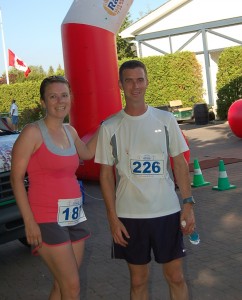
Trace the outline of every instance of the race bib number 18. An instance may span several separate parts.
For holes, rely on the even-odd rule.
[[[77,224],[86,220],[86,217],[82,207],[82,198],[75,198],[73,199],[59,199],[58,202],[58,211],[57,220],[59,225],[62,226],[72,226]]]

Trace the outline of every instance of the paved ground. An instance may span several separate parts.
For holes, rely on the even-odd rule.
[[[218,167],[203,170],[202,172],[205,180],[211,182],[210,186],[193,189],[193,194],[197,202],[195,210],[197,219],[197,228],[201,238],[201,243],[196,246],[190,244],[186,237],[185,241],[187,252],[187,256],[184,261],[184,268],[192,300],[242,300],[242,163],[226,164],[226,170],[230,183],[237,185],[237,189],[220,192],[212,190],[212,185],[217,185],[218,177]],[[129,300],[129,279],[126,264],[121,261],[114,261],[110,259],[110,246],[111,238],[106,218],[105,210],[98,183],[92,182],[85,182],[86,199],[85,208],[93,234],[87,242],[84,262],[81,271],[82,293],[82,300]],[[17,241],[0,246],[0,300],[43,300],[48,299],[48,294],[51,284],[51,277],[47,269],[38,257],[32,257],[28,249]],[[207,126],[197,126],[193,124],[182,124],[181,128],[189,139],[191,151],[191,160],[196,158],[200,161],[204,159],[220,157],[242,158],[242,139],[236,138],[231,132],[227,123],[211,124]],[[163,278],[160,267],[152,261],[151,266],[150,290],[151,300],[169,300],[168,290]],[[193,173],[191,173],[191,181],[193,178]]]

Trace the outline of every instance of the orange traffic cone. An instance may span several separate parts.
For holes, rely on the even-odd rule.
[[[204,180],[201,169],[200,168],[199,163],[197,159],[194,159],[194,172],[193,183],[190,185],[193,187],[197,187],[210,185],[210,182],[208,182],[204,181]]]
[[[219,163],[219,173],[218,184],[217,186],[213,186],[212,190],[217,190],[222,191],[236,188],[236,186],[235,185],[231,185],[227,176],[227,172],[226,172],[223,160],[220,160]]]

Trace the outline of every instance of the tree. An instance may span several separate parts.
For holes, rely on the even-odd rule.
[[[50,66],[47,74],[49,76],[53,76],[55,74],[54,69],[52,66]]]
[[[8,73],[9,77],[9,82],[10,84],[26,82],[27,81],[39,80],[43,79],[46,75],[46,73],[43,68],[42,66],[35,66],[31,65],[29,67],[31,71],[26,79],[25,75],[24,77],[24,72],[18,70],[12,67],[9,71]],[[6,82],[6,76],[5,72],[2,76],[2,82],[0,79],[0,84],[5,84]]]
[[[59,64],[56,70],[55,74],[57,75],[64,76],[64,71],[61,66],[60,64]]]
[[[121,60],[125,58],[132,58],[136,57],[135,50],[132,49],[132,44],[128,41],[124,39],[122,39],[119,35],[119,33],[125,29],[132,24],[132,22],[130,18],[130,14],[129,12],[126,16],[116,37],[117,50],[118,60]]]
[[[25,75],[24,77],[24,72],[20,71],[15,68],[11,67],[8,73],[9,81],[10,84],[18,83],[22,83],[28,81],[42,80],[44,77],[53,75],[57,75],[64,76],[64,70],[62,69],[60,64],[59,63],[56,72],[52,66],[49,67],[48,72],[44,71],[43,67],[41,66],[32,66],[34,65],[29,66],[29,67],[31,71],[26,79]],[[4,72],[0,78],[0,85],[8,83],[7,82],[6,77],[6,73]]]
[[[9,79],[9,83],[13,84],[14,83],[19,83],[24,82],[25,79],[24,72],[18,70],[12,67],[9,71],[8,74]],[[4,73],[5,78],[6,78],[6,74]]]

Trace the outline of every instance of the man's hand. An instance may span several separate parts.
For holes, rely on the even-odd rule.
[[[130,237],[125,227],[121,221],[117,218],[114,219],[110,220],[109,220],[111,232],[115,243],[116,243],[124,247],[126,247],[128,244],[127,238],[128,240]]]
[[[181,220],[181,229],[184,235],[190,235],[193,231],[194,233],[195,227],[195,219],[193,207],[193,204],[188,203],[183,205],[183,209],[181,215],[180,222]]]

